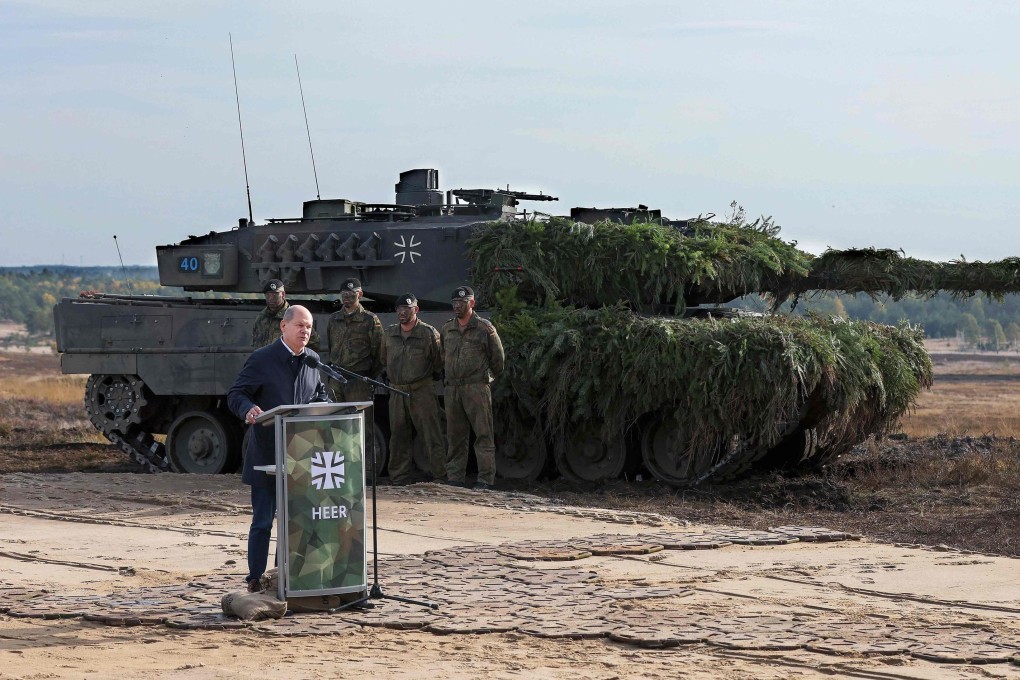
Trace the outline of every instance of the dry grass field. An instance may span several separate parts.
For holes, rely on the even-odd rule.
[[[926,437],[944,433],[953,436],[980,435],[992,435],[1001,437],[1020,436],[1020,355],[1013,353],[964,353],[941,350],[938,345],[930,348],[935,369],[935,382],[932,390],[921,395],[915,412],[902,422],[902,430],[911,436]]]
[[[23,471],[36,472],[78,470],[111,472],[116,471],[134,471],[125,456],[113,447],[91,424],[85,416],[83,398],[86,378],[82,376],[65,376],[60,374],[59,359],[56,355],[17,351],[0,353],[0,473]]]
[[[653,481],[635,482],[621,481],[580,489],[557,480],[507,486],[563,500],[571,504],[658,512],[689,520],[761,528],[785,524],[824,526],[894,542],[931,545],[943,544],[988,553],[1020,556],[1020,367],[1020,360],[1014,355],[965,354],[932,347],[937,380],[932,391],[921,396],[916,412],[903,422],[903,434],[878,442],[868,442],[821,471],[792,476],[769,474],[726,484],[708,484],[693,490],[675,490]],[[57,356],[23,352],[0,352],[0,472],[141,472],[93,428],[85,417],[82,402],[84,377],[60,376]]]

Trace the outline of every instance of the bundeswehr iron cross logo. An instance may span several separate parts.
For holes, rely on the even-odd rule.
[[[331,490],[340,488],[344,484],[345,460],[343,453],[329,451],[323,451],[314,453],[311,464],[311,483],[317,490]]]

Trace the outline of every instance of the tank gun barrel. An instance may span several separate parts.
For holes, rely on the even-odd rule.
[[[1020,291],[1020,258],[1009,258],[996,262],[934,262],[905,257],[896,251],[875,249],[832,250],[816,258],[769,232],[737,225],[694,226],[684,232],[651,221],[629,225],[603,221],[580,229],[574,222],[558,218],[533,226],[514,222],[479,229],[471,241],[475,282],[490,295],[506,285],[516,285],[525,296],[541,299],[556,299],[571,305],[593,307],[624,301],[640,311],[659,311],[711,303],[724,303],[747,294],[770,293],[780,302],[811,291],[838,291],[900,297],[909,293],[932,295],[943,290],[960,297],[983,293],[994,298]]]
[[[991,262],[956,260],[948,262],[936,262],[907,257],[897,250],[867,248],[863,249],[831,250],[812,260],[807,276],[787,278],[788,288],[781,287],[775,292],[783,298],[814,291],[837,291],[849,293],[887,294],[896,299],[908,294],[931,295],[944,291],[958,297],[966,297],[980,293],[997,299],[1006,294],[1020,292],[1020,258],[1013,257]]]

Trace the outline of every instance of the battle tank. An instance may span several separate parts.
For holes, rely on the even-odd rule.
[[[522,201],[555,201],[554,196],[498,189],[439,190],[437,170],[419,169],[401,173],[394,204],[373,204],[342,199],[306,201],[300,218],[271,219],[260,225],[242,218],[236,227],[157,247],[160,283],[192,292],[258,294],[268,279],[283,279],[290,301],[310,308],[322,341],[341,281],[353,276],[363,281],[365,306],[393,324],[393,300],[408,290],[418,295],[422,318],[437,326],[450,317],[449,294],[456,285],[472,283],[480,295],[477,309],[494,317],[507,349],[507,369],[494,385],[498,472],[502,477],[535,479],[554,470],[574,481],[597,481],[635,472],[641,464],[656,478],[681,487],[754,469],[816,465],[889,428],[931,382],[931,367],[918,329],[825,319],[799,319],[741,313],[717,305],[749,293],[772,293],[777,301],[814,290],[889,291],[949,289],[964,293],[991,287],[931,262],[918,267],[888,251],[846,251],[815,258],[778,239],[770,221],[721,224],[710,219],[670,220],[643,205],[624,209],[575,208],[563,219],[517,208]],[[59,302],[54,311],[63,373],[89,374],[84,403],[93,425],[150,471],[231,472],[240,462],[242,426],[225,408],[225,394],[250,351],[251,325],[265,303],[256,295],[226,299],[89,294]],[[376,443],[380,472],[385,462],[386,392],[376,396]],[[1018,290],[1016,267],[1005,260],[993,292]],[[889,262],[912,273],[908,282],[890,273]]]

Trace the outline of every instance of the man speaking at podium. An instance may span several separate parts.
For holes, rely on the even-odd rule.
[[[261,413],[281,405],[309,403],[324,398],[325,390],[317,370],[304,362],[306,356],[318,359],[317,353],[306,347],[312,334],[314,319],[306,307],[294,305],[287,308],[280,323],[282,334],[279,340],[255,351],[250,355],[227,395],[228,409],[251,426]],[[244,454],[242,482],[251,486],[252,520],[248,540],[248,592],[261,591],[260,579],[267,566],[271,534],[277,506],[275,478],[267,473],[255,470],[255,466],[275,465],[275,427],[254,426]]]

